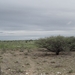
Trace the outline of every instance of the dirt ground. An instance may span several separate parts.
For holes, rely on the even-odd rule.
[[[1,71],[1,75],[75,75],[75,52],[60,53],[60,55],[58,55],[58,56],[51,52],[48,52],[44,50],[40,49],[41,50],[9,50],[3,53],[4,52],[0,51],[0,59]]]

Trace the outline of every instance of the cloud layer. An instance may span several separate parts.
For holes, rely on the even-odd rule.
[[[0,0],[0,38],[1,36],[0,40],[5,40],[18,39],[33,39],[43,37],[54,35],[59,35],[70,36],[74,36],[75,30],[75,2],[74,0],[60,0],[62,1],[58,0],[57,1],[55,0],[40,0],[42,1],[36,0],[11,0],[13,1],[8,0],[4,1],[6,0]],[[18,37],[19,35],[19,38]]]

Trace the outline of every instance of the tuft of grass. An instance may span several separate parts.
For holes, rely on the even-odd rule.
[[[24,55],[28,55],[28,52],[25,52]]]
[[[51,61],[51,63],[55,63],[55,61]]]
[[[44,60],[43,63],[44,61],[44,63],[48,61]]]
[[[73,73],[73,70],[72,69],[67,72],[69,73]]]
[[[20,49],[20,52],[24,52],[24,50],[22,49]]]
[[[15,72],[19,73],[23,73],[24,72],[20,69],[19,69]]]
[[[58,64],[59,65],[55,65],[55,68],[59,68],[64,67],[62,65]]]
[[[27,65],[31,65],[28,63],[24,64]]]
[[[15,63],[20,63],[17,61],[15,61]]]

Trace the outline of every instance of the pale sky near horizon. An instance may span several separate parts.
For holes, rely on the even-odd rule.
[[[67,36],[75,36],[75,0],[0,0],[0,40],[20,40],[31,39],[35,39],[44,37],[60,35]]]

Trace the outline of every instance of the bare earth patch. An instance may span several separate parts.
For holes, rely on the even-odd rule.
[[[30,50],[32,51],[25,50],[23,51],[17,50],[13,51],[7,51],[4,53],[2,54],[0,51],[0,63],[1,67],[2,75],[60,75],[58,74],[63,75],[75,75],[75,52],[72,52],[68,54],[66,53],[67,54],[63,53],[59,53],[61,54],[57,56],[53,53],[39,50]]]

